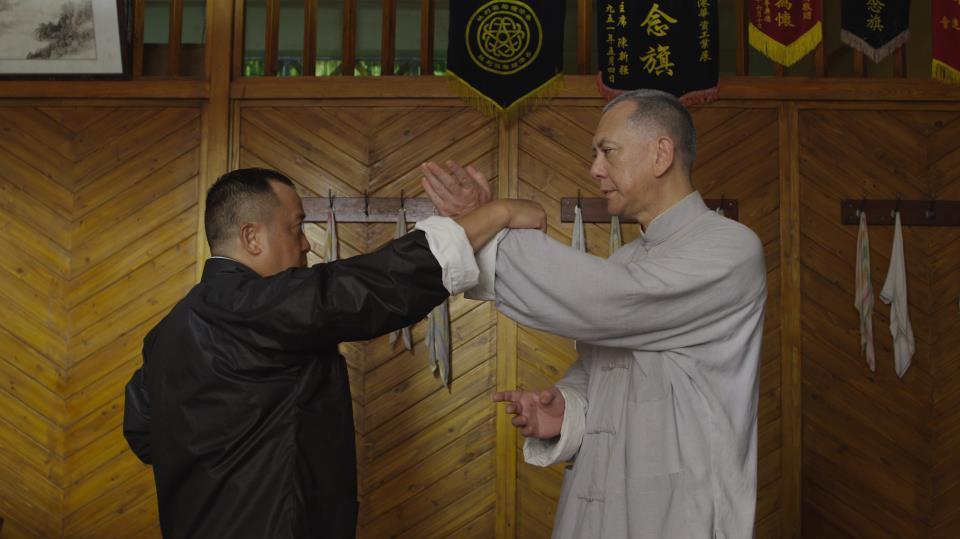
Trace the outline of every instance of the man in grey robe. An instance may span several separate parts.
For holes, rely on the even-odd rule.
[[[638,218],[643,234],[606,260],[578,252],[536,231],[503,232],[476,256],[482,273],[476,297],[496,300],[498,309],[521,324],[577,340],[578,358],[555,387],[540,391],[510,391],[494,395],[495,401],[505,401],[524,437],[524,460],[539,467],[572,460],[573,465],[566,474],[554,525],[554,538],[741,538],[753,535],[756,495],[758,376],[766,286],[762,245],[751,229],[710,211],[690,183],[696,138],[689,113],[668,93],[644,90],[624,94],[607,105],[596,131],[591,176],[598,181],[611,214]],[[473,206],[460,195],[462,185],[486,180],[474,170],[467,172],[454,165],[448,171],[431,163],[424,165],[424,184],[442,212],[455,213]]]

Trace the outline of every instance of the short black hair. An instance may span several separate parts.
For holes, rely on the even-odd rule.
[[[654,125],[673,140],[680,162],[688,174],[692,173],[696,152],[696,133],[690,113],[674,95],[659,90],[641,89],[622,93],[611,101],[604,107],[603,112],[607,112],[619,103],[628,102],[634,103],[635,108],[627,120],[631,127],[642,130]]]
[[[263,221],[269,216],[268,212],[278,205],[279,201],[270,182],[277,182],[293,188],[294,184],[288,177],[275,170],[260,168],[245,168],[229,172],[221,176],[210,188],[207,193],[205,207],[205,227],[207,240],[212,254],[221,254],[225,247],[225,243],[243,222]]]

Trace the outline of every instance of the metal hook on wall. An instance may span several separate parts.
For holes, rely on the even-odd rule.
[[[578,208],[582,208],[581,203],[581,191],[582,190],[578,189],[577,194],[577,198],[576,207]]]
[[[929,206],[925,213],[925,217],[929,220],[935,218],[936,214],[934,210],[935,199],[931,197]]]
[[[865,208],[866,196],[865,196],[861,199],[859,207],[856,212],[856,216],[859,217],[863,214]]]
[[[400,198],[400,209],[403,210],[405,209],[405,200],[404,191],[405,190],[401,189]]]
[[[364,194],[364,215],[368,217],[369,217],[369,200],[367,191],[365,189]]]
[[[724,203],[725,205],[725,194],[721,193],[720,201],[719,204],[716,209],[716,213],[722,216],[726,215],[725,214]]]
[[[329,209],[333,210],[334,202],[334,196],[332,192],[332,190],[328,190],[328,197]]]
[[[901,196],[898,194],[895,204],[894,210],[891,213],[891,217],[895,217],[898,212],[899,212],[901,201]]]

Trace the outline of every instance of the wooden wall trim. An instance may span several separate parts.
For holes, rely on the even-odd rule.
[[[201,80],[160,80],[141,79],[126,81],[0,81],[0,98],[92,98],[115,99],[206,99],[209,94],[209,83]]]
[[[738,99],[760,101],[848,101],[865,102],[886,101],[919,102],[960,102],[960,85],[950,85],[927,79],[862,79],[775,77],[730,77],[720,78],[720,100]],[[300,78],[279,80],[265,77],[250,78],[234,81],[231,96],[237,99],[283,99],[308,97],[339,98],[435,98],[452,96],[445,78],[432,76],[406,77],[402,80],[373,77],[334,77]],[[567,75],[558,98],[598,98],[595,75]]]
[[[780,304],[781,336],[781,437],[782,532],[784,537],[799,538],[801,525],[801,491],[802,427],[801,405],[802,391],[801,367],[800,268],[800,190],[798,110],[794,104],[784,104],[779,107],[780,189],[780,261],[781,293]]]
[[[208,188],[218,177],[229,170],[229,158],[231,138],[231,112],[230,90],[232,50],[230,46],[232,39],[234,8],[231,2],[207,2],[207,63],[210,80],[209,87],[209,100],[203,108],[201,147],[201,173],[198,183],[198,201],[203,201]],[[204,206],[201,202],[198,206],[197,245],[197,260],[196,275],[199,280],[204,262],[209,255],[209,249],[205,240],[204,217]]]
[[[505,407],[498,404],[496,412],[496,465],[497,469],[496,490],[496,539],[517,538],[517,495],[518,467],[517,456],[518,434]],[[516,389],[518,384],[518,324],[498,311],[496,340],[497,344],[497,382],[496,389],[500,391]],[[498,188],[497,198],[519,198],[518,169],[519,164],[518,123],[509,125],[502,119],[499,123]]]

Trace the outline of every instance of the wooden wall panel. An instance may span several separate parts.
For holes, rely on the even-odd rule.
[[[0,218],[7,233],[0,237],[0,298],[6,308],[0,327],[0,452],[0,513],[5,517],[4,536],[63,537],[124,537],[158,535],[153,475],[128,450],[120,429],[123,386],[140,363],[142,336],[193,284],[195,257],[200,108],[194,104],[118,105],[0,104],[0,169]]]
[[[919,199],[957,197],[960,180],[960,115],[955,111],[813,109],[800,113],[802,342],[803,353],[803,519],[806,536],[956,537],[958,506],[955,488],[960,472],[956,456],[956,387],[960,382],[955,367],[960,358],[956,343],[959,252],[956,247],[960,235],[952,229],[903,227],[910,313],[917,349],[910,368],[901,380],[895,375],[889,323],[889,308],[877,298],[873,320],[876,349],[876,372],[870,372],[859,350],[858,314],[853,307],[857,227],[840,225],[837,201],[844,198]],[[873,285],[877,297],[887,274],[894,227],[873,226],[869,228]]]
[[[776,537],[780,535],[780,407],[779,260],[778,119],[775,110],[705,107],[694,110],[699,146],[694,176],[696,187],[707,197],[737,198],[740,205],[740,220],[755,230],[763,242],[767,261],[769,295],[761,366],[758,501],[757,527],[759,537]],[[589,176],[592,133],[600,117],[600,106],[555,106],[527,114],[519,124],[519,195],[541,202],[547,210],[549,233],[558,240],[570,244],[573,224],[559,222],[559,198],[576,196],[578,190],[586,197],[600,196],[598,183]],[[543,469],[521,463],[518,468],[517,515],[519,537],[549,537],[563,474],[562,465]],[[576,356],[572,341],[521,327],[518,335],[517,354],[520,388],[539,389],[548,387],[561,377]],[[586,224],[588,251],[600,257],[608,256],[609,224]],[[624,243],[638,237],[638,225],[623,225]],[[522,463],[522,449],[518,447],[517,459]]]
[[[357,431],[360,499],[360,537],[488,537],[493,535],[495,499],[495,409],[489,397],[495,385],[496,315],[491,304],[456,298],[451,299],[452,339],[452,382],[448,391],[428,369],[424,340],[425,322],[413,327],[414,348],[411,353],[390,344],[387,337],[342,346],[349,365]],[[254,102],[240,106],[237,165],[274,167],[293,178],[303,196],[361,196],[365,190],[371,196],[423,196],[419,164],[427,160],[453,160],[476,166],[495,182],[497,174],[497,124],[454,102],[449,106],[327,106],[321,103],[275,104]],[[393,238],[394,225],[338,224],[341,258],[374,251]],[[324,222],[306,227],[311,246],[310,263],[318,262],[326,242]]]

